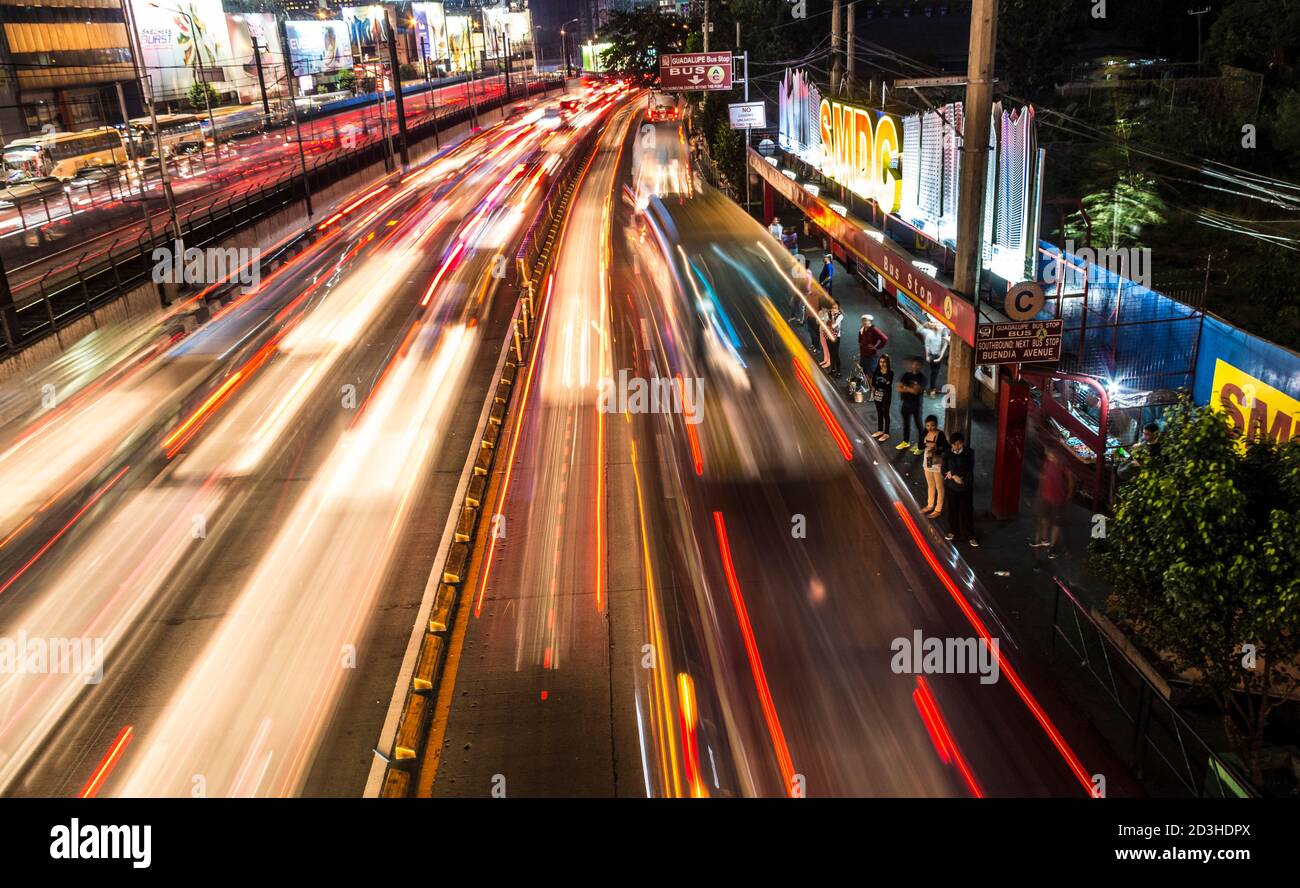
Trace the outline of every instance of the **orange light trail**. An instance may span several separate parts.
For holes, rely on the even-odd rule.
[[[133,726],[128,725],[121,729],[110,748],[88,781],[78,794],[77,798],[94,798],[120,759],[133,737]]]
[[[984,794],[974,776],[969,764],[957,745],[939,709],[933,694],[923,676],[917,675],[917,687],[913,693],[913,699],[944,764],[954,763],[975,798],[983,798]]]
[[[1093,784],[1086,769],[1044,710],[1030,692],[999,648],[994,645],[991,634],[970,603],[943,569],[902,502],[896,500],[894,504],[916,546],[922,553],[931,568],[972,626],[994,652],[1001,670],[1063,758],[1071,771],[1091,798],[1093,795]]]
[[[94,506],[103,495],[117,483],[130,467],[126,465],[88,500],[58,532],[49,540],[14,574],[0,588],[1,596],[74,525],[88,510]]]
[[[447,272],[451,270],[465,249],[465,244],[462,240],[458,242],[455,248],[439,269],[423,296],[420,307],[427,307],[438,285]]]
[[[745,603],[739,586],[722,512],[714,511],[713,516],[727,583],[740,628],[760,702],[785,784],[785,793],[795,798],[794,769],[791,757],[765,674]]]
[[[852,446],[843,430],[834,417],[824,399],[802,366],[798,358],[793,358],[793,364],[796,376],[801,385],[808,394],[824,423],[834,439],[846,461],[851,461],[853,457],[853,451]]]

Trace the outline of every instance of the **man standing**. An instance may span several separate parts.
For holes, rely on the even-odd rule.
[[[945,487],[945,499],[944,508],[947,513],[949,530],[944,536],[950,541],[963,534],[973,548],[979,546],[973,526],[974,453],[966,446],[963,433],[955,432],[949,437],[949,448],[943,458],[943,475]]]
[[[834,273],[833,258],[829,252],[824,255],[824,265],[819,276],[819,283],[829,296],[832,292],[833,274]]]
[[[921,329],[925,347],[926,359],[929,365],[929,393],[931,397],[937,396],[938,386],[938,374],[941,363],[946,355],[949,342],[947,333],[934,317],[930,317]]]
[[[922,374],[920,361],[914,357],[909,359],[907,371],[903,374],[897,388],[900,394],[902,426],[902,441],[896,446],[897,450],[911,449],[913,455],[921,455],[920,445],[923,439],[923,433],[920,420],[920,415],[925,378]],[[915,445],[911,444],[911,429],[914,425],[917,436]]]
[[[1045,451],[1045,459],[1039,485],[1039,517],[1035,540],[1030,546],[1036,548],[1049,548],[1048,558],[1056,558],[1060,546],[1069,503],[1073,493],[1073,478],[1054,445],[1048,444]]]
[[[875,369],[875,355],[887,345],[888,337],[882,330],[874,325],[874,317],[868,314],[863,314],[861,318],[861,325],[858,338],[860,355],[860,365],[865,375],[870,379]]]
[[[771,234],[778,242],[782,242],[783,234],[783,228],[778,217],[774,217],[769,225],[768,229]]]

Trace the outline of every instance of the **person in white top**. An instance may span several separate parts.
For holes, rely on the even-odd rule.
[[[830,330],[829,334],[824,334],[829,356],[829,373],[834,378],[839,378],[841,374],[840,346],[843,321],[843,314],[837,302],[832,302],[828,324]]]
[[[774,217],[768,229],[772,236],[779,242],[781,243],[784,229],[780,222],[779,217]]]
[[[949,339],[947,331],[939,324],[937,320],[932,317],[921,327],[921,332],[924,342],[926,357],[929,367],[929,393],[931,397],[937,396],[937,385],[939,369],[948,349]]]

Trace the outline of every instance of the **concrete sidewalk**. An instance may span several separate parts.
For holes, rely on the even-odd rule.
[[[1022,628],[1045,639],[1050,631],[1054,596],[1051,589],[1053,575],[1069,582],[1082,602],[1101,607],[1108,591],[1086,568],[1084,562],[1093,522],[1093,510],[1075,502],[1070,505],[1060,550],[1050,559],[1047,548],[1032,548],[1038,515],[1037,492],[1043,453],[1031,434],[1023,470],[1019,514],[1011,520],[996,520],[990,510],[997,428],[995,412],[977,399],[972,409],[972,431],[967,444],[975,452],[975,527],[980,546],[974,549],[965,540],[954,541],[972,569],[1004,608],[1023,624]],[[924,342],[903,313],[892,305],[892,297],[882,296],[835,260],[831,296],[840,304],[844,317],[841,349],[842,373],[835,386],[869,432],[877,428],[876,410],[873,402],[853,403],[847,393],[847,381],[858,360],[857,334],[862,314],[870,314],[889,340],[882,352],[890,356],[897,386],[910,358],[919,358],[928,385],[929,369],[924,360]],[[921,456],[894,447],[902,440],[901,398],[896,390],[891,404],[890,437],[883,449],[922,507],[927,499]],[[921,419],[934,414],[942,429],[945,416],[942,389],[946,382],[946,360],[939,370],[936,396],[922,395]],[[800,250],[815,278],[822,271],[824,246],[817,238],[800,234]],[[946,515],[938,519],[946,530]],[[800,342],[808,343],[800,329]]]

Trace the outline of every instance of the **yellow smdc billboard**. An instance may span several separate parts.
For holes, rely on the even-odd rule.
[[[1244,441],[1262,438],[1280,443],[1300,434],[1300,402],[1221,359],[1216,359],[1210,403],[1218,405],[1226,411],[1234,426],[1242,435]]]

